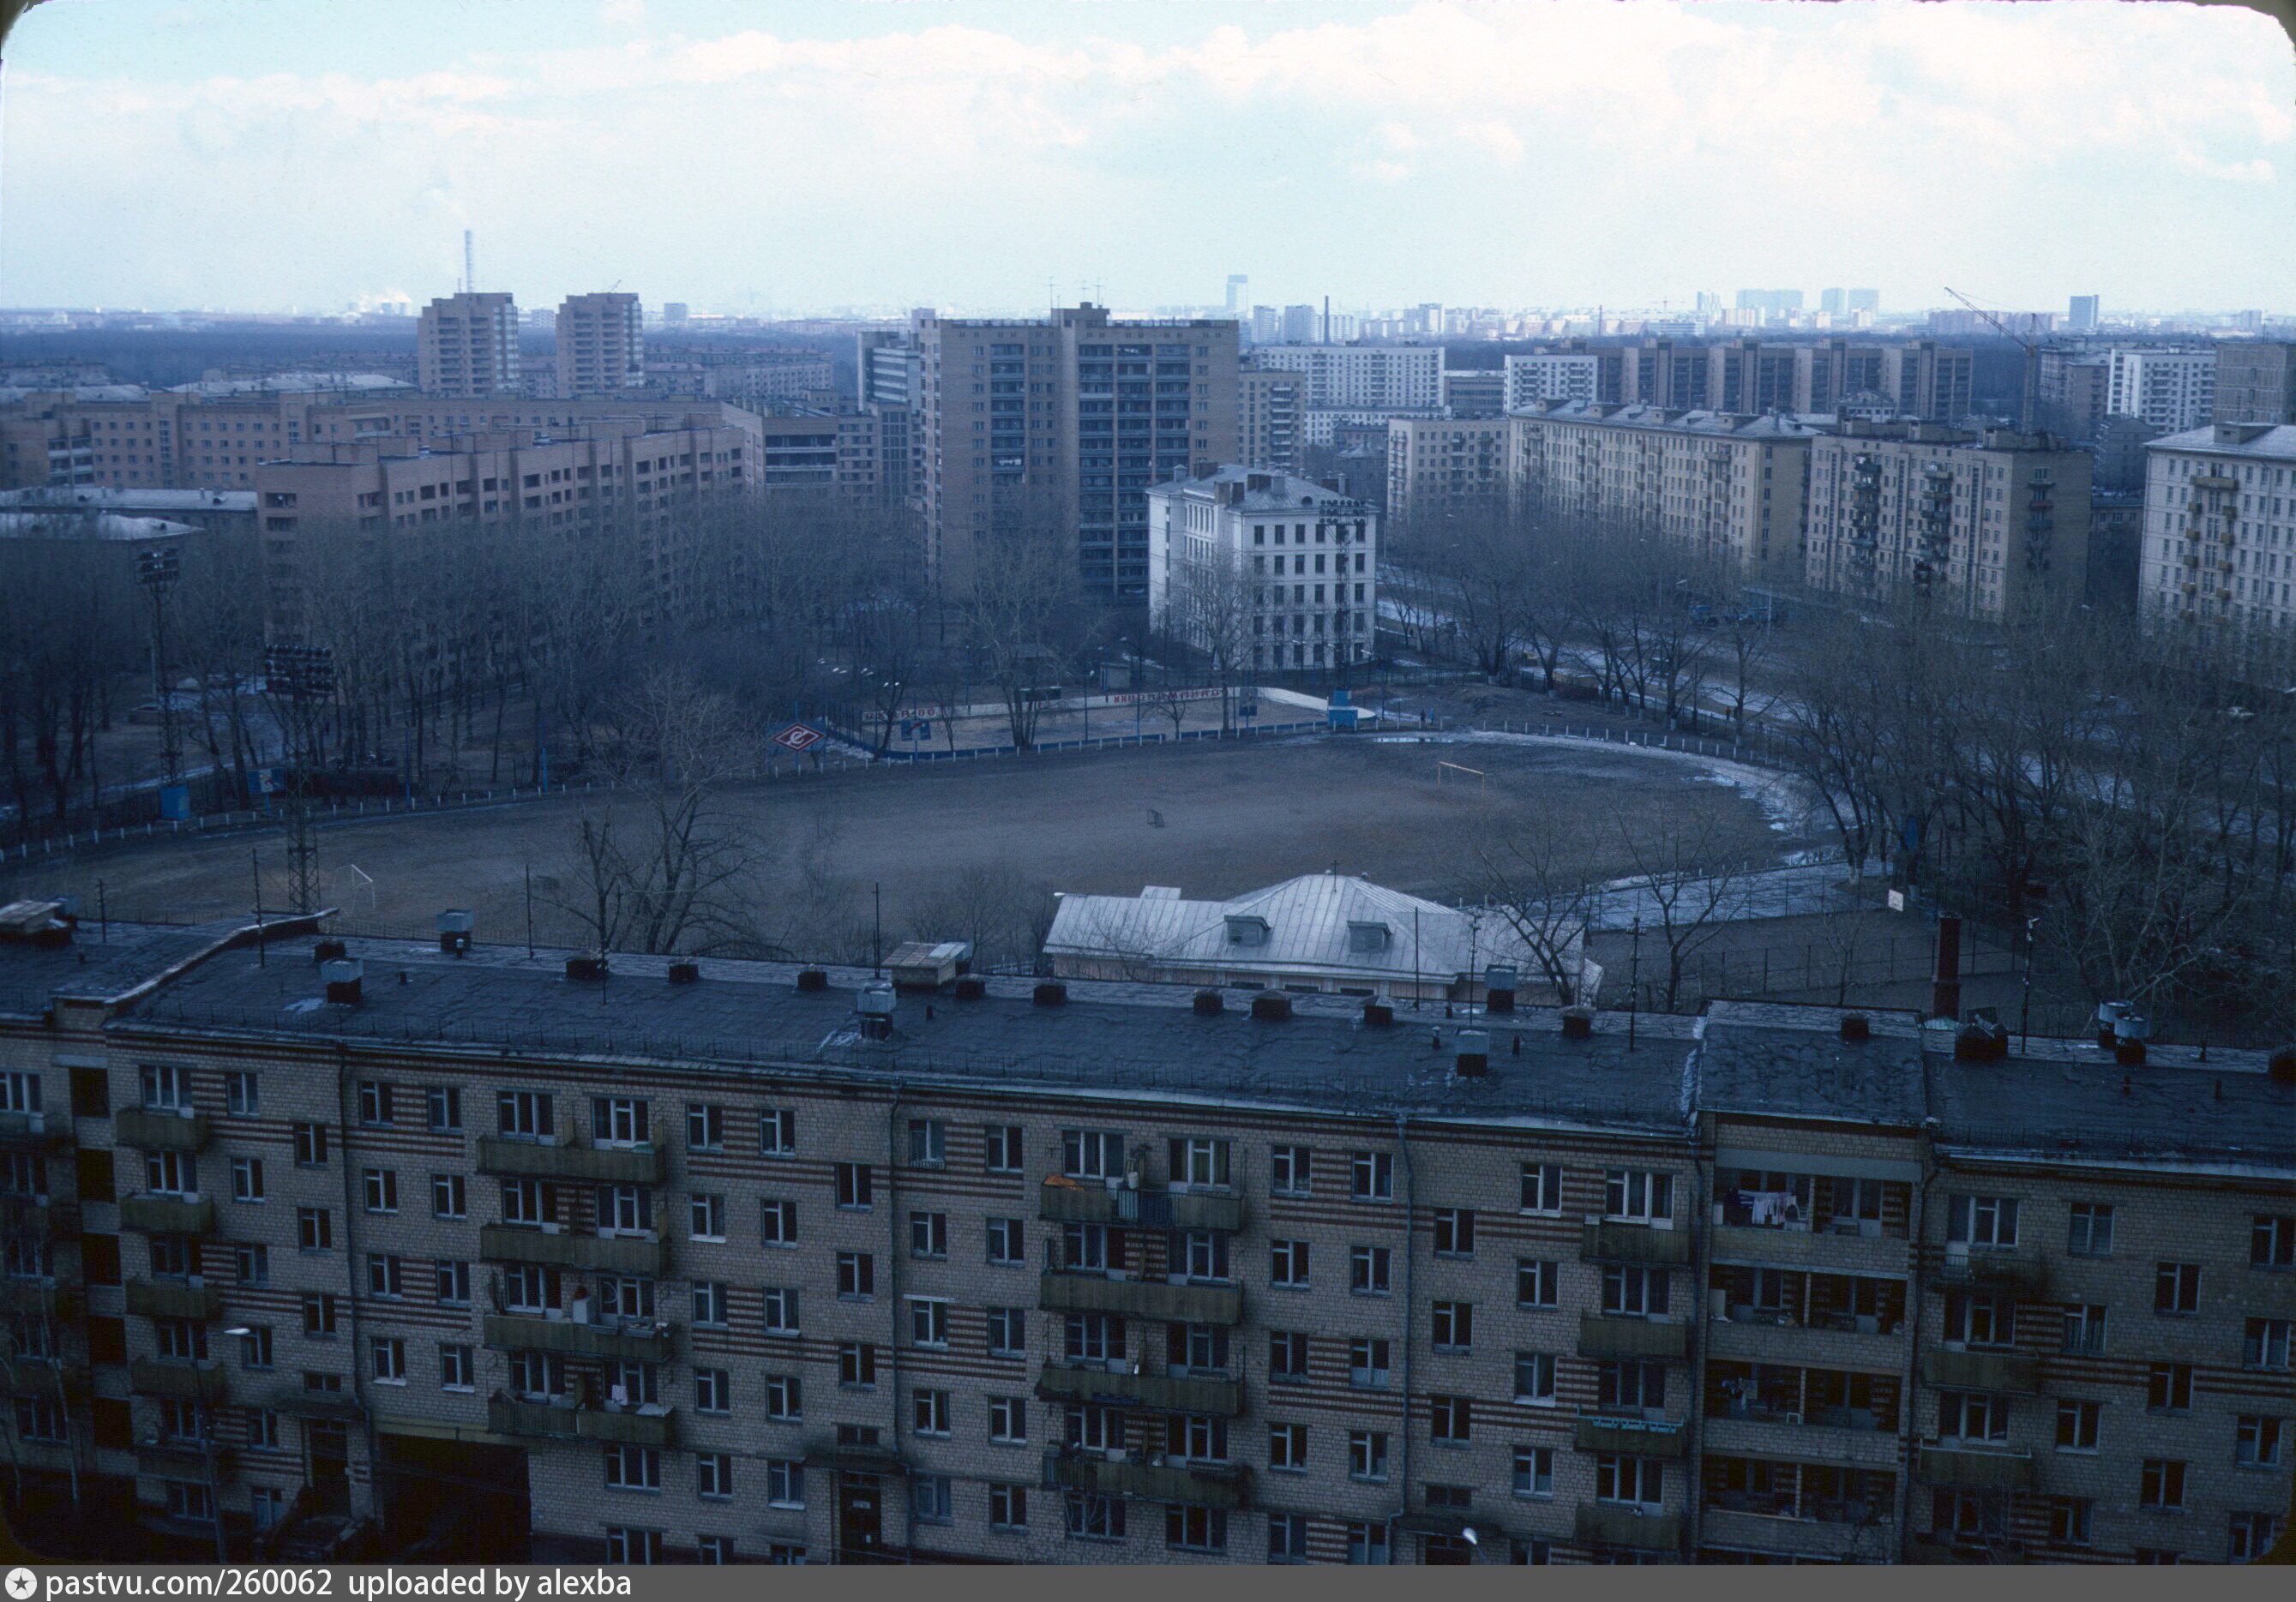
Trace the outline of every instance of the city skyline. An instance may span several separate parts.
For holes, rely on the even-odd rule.
[[[332,10],[299,4],[227,10],[122,0],[36,11],[11,42],[0,303],[330,310],[389,295],[422,301],[457,287],[463,227],[479,233],[479,282],[536,307],[618,283],[647,298],[747,311],[926,304],[1021,310],[1094,293],[1118,307],[1216,301],[1226,274],[1250,273],[1254,301],[1684,308],[1699,290],[1873,284],[1893,310],[1949,304],[1946,283],[1999,307],[2059,309],[2069,294],[2101,293],[2108,309],[2269,308],[2296,244],[2286,47],[2265,17],[2215,8],[1774,7],[1358,5],[935,9],[642,3],[545,10],[509,4],[433,29],[423,4],[350,55]]]

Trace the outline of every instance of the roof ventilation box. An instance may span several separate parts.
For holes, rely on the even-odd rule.
[[[1057,1007],[1064,1004],[1067,999],[1066,985],[1059,982],[1042,982],[1035,986],[1032,994],[1033,1002],[1039,1007]]]
[[[827,991],[828,985],[828,977],[825,971],[816,969],[808,969],[799,971],[795,982],[796,989],[801,993],[816,993]]]
[[[569,958],[565,965],[566,977],[570,980],[581,982],[603,982],[608,977],[609,967],[608,960],[603,954],[593,955],[580,955]]]
[[[1264,991],[1252,997],[1251,1016],[1257,1019],[1274,1021],[1288,1020],[1292,1015],[1292,1003],[1289,995],[1279,992]]]
[[[1845,1042],[1855,1042],[1867,1041],[1871,1036],[1870,1020],[1865,1013],[1844,1013],[1840,1023],[1841,1038]]]
[[[1561,1031],[1563,1038],[1576,1040],[1590,1039],[1594,1032],[1595,1010],[1591,1007],[1575,1005],[1562,1009],[1561,1015]]]
[[[1201,1017],[1218,1017],[1224,1013],[1224,999],[1220,992],[1216,989],[1197,990],[1193,999],[1193,1008],[1195,1014]]]
[[[361,1002],[363,992],[363,963],[357,959],[337,959],[323,964],[321,974],[325,988],[325,999],[330,1003],[355,1006]]]
[[[698,982],[700,978],[698,965],[688,959],[671,961],[667,973],[668,982],[673,985],[691,985]]]
[[[1362,1007],[1362,1023],[1365,1027],[1388,1027],[1394,1023],[1394,1010],[1392,1005],[1376,1001],[1366,1001]]]
[[[1487,967],[1484,977],[1486,1011],[1497,1014],[1510,1014],[1514,1010],[1515,998],[1519,977],[1518,970],[1511,965],[1493,965]]]
[[[1487,1031],[1472,1029],[1461,1031],[1457,1037],[1458,1049],[1455,1065],[1456,1072],[1460,1077],[1480,1077],[1488,1074],[1489,1036]]]
[[[466,954],[471,946],[475,916],[468,910],[449,909],[437,913],[435,920],[439,948],[444,952],[458,956]]]

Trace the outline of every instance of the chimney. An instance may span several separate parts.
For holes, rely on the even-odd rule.
[[[828,977],[825,971],[816,969],[808,969],[800,971],[796,977],[795,987],[800,993],[813,993],[824,992],[828,987]]]
[[[321,973],[325,987],[325,1000],[331,1003],[349,1006],[360,1005],[363,998],[363,964],[359,960],[344,958],[329,960],[322,966]]]
[[[1842,1015],[1840,1024],[1841,1038],[1846,1042],[1859,1042],[1868,1040],[1871,1035],[1870,1020],[1865,1013],[1851,1012]]]
[[[1362,1007],[1362,1025],[1366,1027],[1386,1027],[1393,1026],[1394,1011],[1391,1004],[1374,1000],[1366,1000]]]
[[[438,913],[434,919],[440,952],[459,957],[466,954],[471,946],[474,920],[473,913],[467,910],[449,909]]]
[[[1459,1077],[1482,1077],[1488,1073],[1489,1036],[1486,1030],[1471,1029],[1461,1031],[1457,1036],[1457,1052],[1454,1070]]]
[[[565,964],[565,975],[570,981],[603,983],[608,977],[609,965],[607,958],[603,954],[594,955],[579,955],[569,958]]]
[[[1952,915],[1942,915],[1938,919],[1931,1008],[1932,1016],[1958,1019],[1961,998],[1961,920]]]
[[[1514,1011],[1515,991],[1519,975],[1515,968],[1505,965],[1487,966],[1484,980],[1486,1010],[1492,1014],[1511,1014]]]
[[[1224,1012],[1224,999],[1219,990],[1208,988],[1196,991],[1193,1000],[1193,1006],[1195,1015],[1201,1017],[1218,1017]]]
[[[861,1019],[861,1031],[865,1038],[881,1041],[891,1038],[896,992],[890,984],[882,980],[873,980],[860,990],[857,997],[856,1009]]]
[[[1035,1005],[1041,1007],[1058,1007],[1063,1005],[1068,998],[1065,984],[1054,981],[1038,983],[1034,988],[1032,997]]]
[[[2150,1031],[2149,1019],[2132,1010],[2123,1012],[2114,1025],[2114,1048],[2116,1062],[2123,1066],[2142,1066],[2146,1060],[2146,1042]]]
[[[1292,1017],[1292,1004],[1289,995],[1278,991],[1262,991],[1252,998],[1251,1015],[1254,1018],[1271,1021],[1287,1020]]]
[[[700,977],[698,964],[689,960],[676,960],[669,964],[667,975],[668,983],[673,985],[683,985],[697,983]]]

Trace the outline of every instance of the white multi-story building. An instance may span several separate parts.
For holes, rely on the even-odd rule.
[[[432,300],[422,312],[418,324],[418,387],[427,394],[455,398],[516,395],[521,388],[519,342],[520,317],[513,298],[505,292],[467,292]]]
[[[2153,428],[2174,431],[2196,429],[2210,421],[2213,405],[2216,358],[2213,347],[2160,348],[2122,347],[2111,350],[2105,408],[2110,415],[2136,417]]]
[[[1495,511],[1507,503],[1510,478],[1512,421],[1503,417],[1390,420],[1388,434],[1387,510],[1391,521],[1401,525],[1415,519],[1467,515]]]
[[[1299,477],[1232,466],[1152,487],[1147,493],[1150,539],[1149,609],[1153,623],[1230,668],[1307,668],[1366,660],[1372,655],[1377,601],[1377,515],[1368,504]]]
[[[1281,367],[1304,374],[1308,385],[1307,405],[1310,409],[1358,411],[1435,409],[1443,405],[1442,379],[1444,353],[1440,347],[1377,347],[1349,345],[1293,344],[1258,354],[1258,364]]]
[[[2244,625],[2285,631],[2296,623],[2296,426],[2226,422],[2168,436],[2149,445],[2139,602],[2146,617],[2223,629]]]
[[[636,293],[610,291],[570,296],[561,304],[554,327],[556,393],[559,399],[605,396],[643,389],[646,383],[642,310]]]
[[[1506,410],[1521,411],[1538,402],[1593,402],[1599,398],[1600,358],[1592,354],[1535,353],[1509,355],[1505,358]]]

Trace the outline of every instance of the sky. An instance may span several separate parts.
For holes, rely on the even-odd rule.
[[[1252,301],[1657,309],[1746,287],[1878,287],[1885,309],[1948,305],[1948,284],[1991,307],[2060,310],[2078,292],[2120,310],[2296,310],[2296,53],[2270,20],[2238,7],[2115,4],[1670,4],[1659,0],[46,0],[10,38],[0,110],[0,305],[335,311],[383,295],[426,299],[458,288],[463,228],[476,230],[479,283],[536,306],[610,286],[706,309],[761,314],[931,305],[982,314],[1091,298],[1124,308],[1219,302],[1229,273],[1249,273]]]

